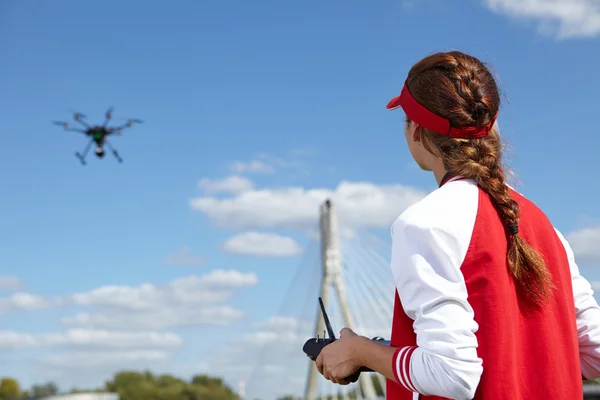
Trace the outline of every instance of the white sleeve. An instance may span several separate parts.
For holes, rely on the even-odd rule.
[[[414,322],[413,326],[417,339],[417,347],[400,348],[395,353],[393,362],[396,379],[408,390],[426,395],[435,395],[460,400],[473,398],[483,372],[482,359],[478,357],[477,350],[478,343],[475,334],[479,326],[474,319],[474,312],[467,299],[468,293],[460,268],[466,252],[471,232],[464,233],[468,238],[459,237],[426,218],[420,219],[418,223],[412,223],[402,216],[392,226],[392,245],[391,266],[400,300],[405,312]]]
[[[555,229],[564,247],[568,257],[571,274],[578,335],[581,369],[583,377],[590,380],[600,378],[600,308],[594,296],[594,293],[590,283],[580,274],[579,269],[575,261],[574,253],[568,242],[560,232]]]

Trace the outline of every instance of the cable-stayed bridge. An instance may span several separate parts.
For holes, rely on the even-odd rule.
[[[348,326],[358,334],[370,337],[379,336],[390,339],[394,292],[394,284],[389,263],[390,246],[389,231],[383,232],[381,237],[376,233],[344,229],[342,234],[338,234],[338,224],[335,205],[328,200],[321,205],[320,238],[309,247],[288,291],[280,313],[259,330],[256,337],[260,344],[254,368],[245,383],[244,398],[249,399],[278,399],[289,396],[295,399],[319,400],[382,399],[385,392],[385,377],[375,373],[363,373],[358,382],[346,386],[336,385],[326,380],[316,371],[315,364],[302,351],[303,345],[308,338],[324,335],[325,326],[318,304],[318,296],[323,298],[332,326],[337,336],[343,327]]]

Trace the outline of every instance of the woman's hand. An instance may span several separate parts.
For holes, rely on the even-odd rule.
[[[326,379],[338,384],[347,385],[352,382],[344,380],[353,374],[361,367],[357,355],[358,348],[361,337],[348,328],[343,328],[340,332],[340,338],[323,348],[316,361],[316,365],[318,370]]]

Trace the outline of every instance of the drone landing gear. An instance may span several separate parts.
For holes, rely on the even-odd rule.
[[[123,161],[121,157],[119,155],[116,150],[112,150],[113,154],[119,163],[122,163]]]
[[[91,147],[95,140],[91,140],[84,149],[83,153],[76,152],[75,155],[80,161],[82,165],[87,165],[86,161],[85,159]],[[123,161],[119,154],[109,142],[105,138],[103,144],[107,146],[113,154],[119,163],[122,163]],[[95,153],[98,158],[103,158],[104,154],[103,148],[99,146],[96,149]]]
[[[79,152],[75,152],[76,157],[79,159],[82,165],[87,165],[87,164],[84,158]]]
[[[119,163],[122,163],[123,161],[121,157],[120,157],[118,153],[114,148],[109,141],[105,139],[105,143],[109,148]]]
[[[91,146],[94,141],[92,139],[86,146],[84,149],[83,154],[81,154],[78,152],[75,153],[76,156],[80,161],[82,165],[87,165],[85,158]]]

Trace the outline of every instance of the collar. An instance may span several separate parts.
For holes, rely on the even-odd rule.
[[[444,176],[440,182],[439,187],[440,188],[447,183],[453,181],[466,179],[466,178],[447,172]]]

